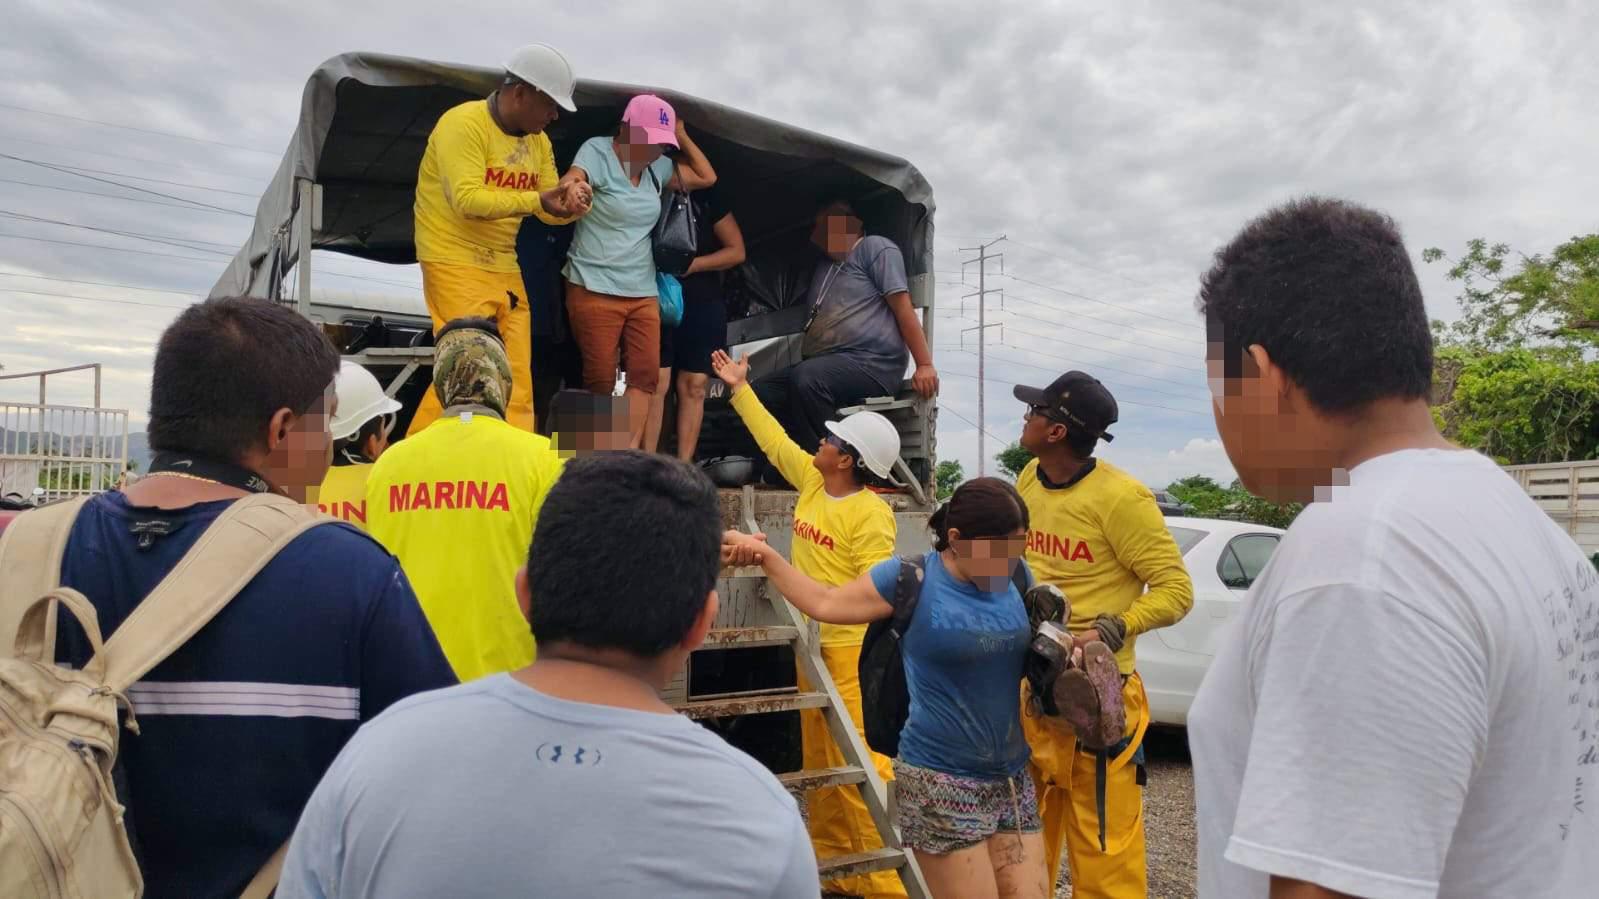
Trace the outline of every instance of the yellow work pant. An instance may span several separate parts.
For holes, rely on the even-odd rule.
[[[513,381],[506,411],[506,421],[531,432],[534,428],[531,359],[531,314],[521,273],[493,272],[462,265],[421,262],[424,296],[436,334],[448,321],[465,317],[482,317],[496,322],[509,358]],[[407,431],[407,436],[418,433],[442,415],[442,405],[431,383]]]
[[[853,784],[816,789],[808,795],[808,825],[818,860],[880,849],[883,845],[860,791]],[[858,667],[862,644],[822,645],[821,655],[864,745],[865,741]],[[845,766],[847,762],[833,739],[820,710],[802,710],[803,767],[808,770]],[[891,870],[860,875],[824,884],[825,891],[874,899],[907,896],[897,873]],[[870,752],[874,768],[886,783],[893,778],[892,759]],[[801,672],[801,689],[809,689]]]
[[[1051,884],[1058,883],[1063,843],[1068,854],[1074,899],[1141,899],[1148,894],[1142,790],[1138,783],[1138,767],[1133,761],[1148,725],[1148,704],[1141,678],[1135,673],[1127,678],[1124,690],[1129,745],[1117,757],[1108,759],[1105,796],[1105,849],[1100,849],[1100,824],[1096,793],[1097,762],[1096,755],[1080,750],[1069,727],[1024,713],[1023,729],[1033,753],[1031,769],[1036,782]],[[1024,710],[1028,691],[1024,681]]]

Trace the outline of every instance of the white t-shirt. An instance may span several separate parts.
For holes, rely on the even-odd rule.
[[[1364,897],[1591,897],[1599,895],[1599,576],[1574,542],[1492,461],[1469,451],[1409,450],[1372,459],[1349,472],[1349,483],[1300,515],[1253,587],[1195,699],[1189,721],[1199,823],[1200,896],[1210,899],[1265,899],[1272,874]]]

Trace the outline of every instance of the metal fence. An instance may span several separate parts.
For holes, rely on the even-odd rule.
[[[0,495],[15,494],[27,499],[36,496],[35,489],[41,490],[43,502],[91,494],[116,487],[126,467],[128,454],[128,411],[100,408],[100,366],[88,365],[65,369],[0,376],[0,380],[31,378],[38,379],[39,403],[0,402]],[[95,382],[94,407],[47,404],[46,377],[50,375],[92,369]]]

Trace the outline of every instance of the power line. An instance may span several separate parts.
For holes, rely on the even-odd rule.
[[[37,164],[47,164],[59,169],[65,170],[67,174],[91,173],[147,182],[256,199],[260,194],[232,190],[189,182],[175,181],[136,175],[129,173],[119,172],[61,163],[48,162],[13,156],[11,158]]]
[[[1203,343],[1203,338],[1196,336],[1184,337],[1095,316],[1083,312],[1066,309],[1058,305],[1053,305],[1008,291],[1004,294],[1007,300],[1014,299],[1027,304],[1054,311],[1065,313],[1074,317],[1084,317],[1113,326],[1171,340],[1189,342],[1197,341]]]
[[[989,437],[997,441],[1002,445],[1006,446],[1015,441],[1008,441],[993,434],[985,428],[979,427],[975,422],[956,411],[950,406],[946,404],[938,407],[941,412],[946,411],[957,418],[978,429],[981,434],[985,434]],[[977,380],[973,376],[972,380]],[[979,450],[980,455],[983,450]]]
[[[184,238],[144,234],[75,223],[29,215],[8,210],[0,209],[0,215],[19,220],[84,230],[132,239],[137,239],[199,252],[203,252],[230,258],[234,253],[222,250],[211,249],[193,244],[211,244],[215,246],[227,246],[223,244],[213,244],[213,242],[195,240],[190,243]]]
[[[1203,369],[1191,368],[1161,360],[1135,356],[1104,349],[1102,347],[1080,344],[1048,336],[1050,343],[1074,347],[1092,352],[1113,356],[1117,358],[1199,374],[1204,374]],[[1178,386],[1190,386],[1189,383],[1142,373],[1122,372],[1151,380]],[[1002,345],[1029,352],[1040,352],[1032,349],[1008,343],[1002,341]],[[971,321],[971,319],[963,316],[939,313],[939,317]],[[1093,365],[1104,367],[1111,370],[1118,370],[1094,360]],[[947,348],[965,350],[964,346],[951,345]],[[1059,326],[1065,323],[1047,322],[1046,323]]]
[[[1118,389],[1133,390],[1150,392],[1185,401],[1198,401],[1202,398],[1194,394],[1179,394],[1141,385],[1133,385],[1117,384]],[[1091,365],[1096,373],[1100,371],[1112,371],[1122,374],[1135,374],[1129,372],[1100,365]],[[1039,355],[1076,364],[1074,360],[1040,353]],[[1034,352],[1009,344],[1001,345],[1026,352]],[[971,355],[970,351],[964,350],[957,350],[965,354]],[[1034,366],[1046,371],[1051,369],[1040,366]],[[997,357],[1003,361],[1007,361],[1002,357]],[[1018,362],[1013,362],[1013,364],[1025,364]]]
[[[159,258],[178,259],[213,264],[216,260],[200,257],[192,257],[156,252],[144,249],[92,244],[82,242],[22,235],[0,232],[0,238],[7,238],[94,249],[113,251]],[[415,292],[421,292],[421,288],[411,283],[337,271],[321,267],[318,273],[331,277],[336,277],[365,282],[390,284],[406,288]]]
[[[145,157],[126,155],[21,137],[9,135],[0,135],[0,140],[22,143],[49,148],[54,150],[98,156],[110,159],[136,163],[142,166],[152,166],[169,172],[180,172],[187,175],[205,175],[242,181],[254,181],[259,179],[259,173],[227,172],[173,165],[167,161]],[[126,175],[137,180],[154,180],[131,175]]]
[[[5,276],[64,283],[98,286],[137,291],[174,294],[183,294],[188,292],[179,289],[146,287],[117,283],[81,280],[0,270],[0,276]]]
[[[1133,342],[1124,338],[1085,329],[1074,323],[1048,319],[1008,310],[1002,310],[1006,314],[1057,327],[1069,327],[1074,332],[1127,344],[1145,350],[1165,353],[1184,358],[1192,358],[1192,354],[1185,354],[1178,351]],[[1148,360],[1182,370],[1201,371],[1199,369],[1156,360]]]
[[[60,298],[125,305],[164,309],[175,311],[180,311],[187,307],[168,304],[147,303],[135,301],[121,300],[72,294],[5,288],[0,288],[3,292],[35,295]]]
[[[1192,321],[1187,322],[1169,317],[1147,312],[1131,306],[1113,303],[1072,291],[1066,290],[1013,275],[1006,274],[1001,276],[1048,290],[1092,302],[1180,325],[1192,326]]]
[[[1054,355],[1007,343],[1000,344],[1009,348],[1068,363],[1086,365],[1097,371],[1109,371],[1124,375],[1146,377],[1138,373],[1116,368],[1097,363],[1088,363],[1062,356]],[[1181,394],[1152,387],[1128,385],[1127,389],[1141,390],[1159,394],[1180,400],[1193,401],[1202,398],[1195,393]],[[1180,386],[1192,386],[1170,381],[1162,381]]]
[[[252,217],[249,213],[238,210],[206,203],[179,196],[152,190],[89,174],[83,174],[86,170],[73,171],[72,167],[63,166],[4,153],[0,153],[0,157],[44,168],[65,174],[73,175],[143,193],[245,217]]]
[[[280,154],[251,147],[203,138],[121,124],[30,108],[12,104],[0,103],[0,107],[13,110],[96,125],[103,127],[113,128],[240,150],[274,156]]]
[[[168,203],[136,197],[130,197],[113,194],[90,191],[54,185],[49,185],[13,179],[0,179],[1,183],[51,190],[149,205],[183,210],[213,213],[222,211],[176,203]],[[234,210],[227,210],[231,215]]]
[[[1181,296],[1176,292],[1152,283],[1132,278],[1121,273],[1097,267],[1044,249],[1039,247],[1017,241],[1011,241],[1018,246],[1059,260],[1066,263],[1121,279],[1133,284],[1164,292],[1172,296]]]
[[[141,249],[92,244],[80,242],[37,237],[0,232],[0,238],[7,238],[72,246],[94,249],[130,253],[155,257],[177,259],[190,261],[210,263],[215,261],[201,257],[182,256],[173,254],[159,253]]]
[[[1177,413],[1208,417],[1208,413],[1202,413],[1149,403],[1118,399],[1118,404],[1125,404],[1160,409]],[[1000,363],[1052,373],[1057,373],[1055,369],[1007,359],[998,359]]]
[[[1114,368],[1096,360],[1088,360],[1076,359],[1047,353],[1023,346],[1003,342],[1002,345],[1021,351],[1077,365],[1085,365],[1098,369],[1103,369],[1181,387],[1193,387],[1192,383]],[[1097,350],[1097,348],[1055,340],[1050,342],[1090,350]]]

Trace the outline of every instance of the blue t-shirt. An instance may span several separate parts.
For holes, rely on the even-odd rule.
[[[348,524],[317,526],[292,541],[210,622],[127,692],[141,733],[122,732],[118,763],[119,791],[129,810],[125,820],[140,860],[148,896],[236,896],[292,831],[304,805],[322,775],[360,724],[409,694],[454,684],[456,680],[397,562],[374,541]],[[107,640],[231,502],[217,501],[166,511],[132,506],[119,491],[92,499],[74,522],[62,568],[62,583],[85,593],[97,611],[99,627]],[[82,668],[91,650],[74,617],[63,612],[58,629],[58,660]],[[141,550],[131,524],[156,518],[170,522],[171,531]]]
[[[1010,581],[1003,592],[986,592],[952,577],[935,550],[924,558],[925,576],[914,615],[902,643],[910,705],[909,717],[900,735],[898,759],[909,764],[966,777],[1007,777],[1022,772],[1031,754],[1021,729],[1020,687],[1031,636],[1029,621],[1020,595]],[[872,583],[887,602],[894,603],[900,560],[895,557],[871,568]]]
[[[593,193],[591,210],[577,221],[565,271],[566,278],[592,291],[613,296],[634,298],[655,296],[657,292],[651,237],[661,212],[662,193],[674,170],[674,161],[664,155],[653,162],[635,187],[623,169],[609,136],[590,138],[581,146],[571,164],[586,171]]]
[[[590,899],[633,897],[817,898],[819,889],[815,856],[794,800],[768,769],[685,716],[566,701],[538,692],[509,675],[497,675],[409,699],[361,730],[334,764],[308,804],[286,859],[277,899],[392,899],[396,897],[584,897]]]

